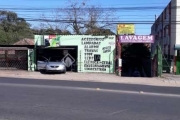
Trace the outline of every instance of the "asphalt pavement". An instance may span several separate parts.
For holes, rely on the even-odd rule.
[[[80,82],[60,81],[56,81],[24,79],[0,78],[0,120],[133,120],[176,120],[180,119],[180,106],[179,102],[180,100],[180,96],[176,89],[169,87],[151,88],[151,86],[128,85],[120,84],[101,83],[89,82]],[[150,94],[135,92],[124,92],[127,91],[137,91],[141,90],[148,91],[150,88],[155,90]],[[177,94],[177,96],[173,96],[167,95],[170,93],[162,92],[163,91],[172,91],[171,94]],[[160,94],[155,94],[158,90]]]
[[[8,83],[21,84],[25,84],[42,85],[60,86],[81,87],[82,88],[106,89],[111,90],[121,90],[128,91],[145,92],[156,93],[173,94],[179,94],[180,96],[180,87],[174,87],[160,86],[142,85],[132,84],[114,83],[96,82],[77,81],[76,81],[58,80],[60,81],[54,80],[33,79],[17,78],[6,78],[0,77],[0,83]]]
[[[142,85],[159,86],[176,87],[180,87],[180,81],[177,79],[170,79],[165,76],[161,77],[162,78],[156,77],[151,78],[139,77],[124,77],[116,76],[115,74],[111,74],[93,73],[80,73],[68,72],[65,74],[42,74],[38,72],[19,71],[0,71],[0,77],[9,78],[15,78],[19,79],[20,78],[24,78],[29,79],[29,78],[33,79],[46,80],[50,80],[55,81],[53,80],[62,81],[77,81],[92,82],[111,83],[118,83],[131,84]]]

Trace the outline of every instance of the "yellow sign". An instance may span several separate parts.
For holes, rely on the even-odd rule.
[[[134,24],[118,24],[117,27],[117,33],[118,35],[125,34],[135,34],[135,28]]]

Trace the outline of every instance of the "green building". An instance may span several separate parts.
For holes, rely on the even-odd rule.
[[[71,59],[70,67],[76,69],[76,72],[89,72],[110,73],[114,73],[115,71],[115,45],[116,37],[115,35],[107,36],[102,36],[82,35],[35,35],[34,41],[35,43],[35,48],[33,49],[29,49],[28,54],[28,62],[29,60],[28,69],[30,71],[35,71],[36,69],[38,58],[39,60],[41,56],[43,56],[47,58],[51,56],[61,56],[63,61],[64,57],[69,56]]]

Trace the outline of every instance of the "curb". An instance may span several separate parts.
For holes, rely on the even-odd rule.
[[[168,81],[168,82],[161,80],[155,79],[158,81],[148,82],[143,80],[142,82],[142,80],[135,82],[133,80],[129,81],[130,80],[125,81],[127,80],[122,80],[122,79],[118,81],[119,80],[110,81],[106,80],[102,80],[98,79],[96,80],[81,78],[82,79],[72,78],[52,78],[40,76],[41,77],[35,77],[32,75],[27,75],[29,76],[24,75],[8,76],[1,76],[0,74],[0,77],[9,78],[15,78],[19,79],[17,78],[24,79],[22,78],[26,79],[30,79],[43,80],[52,80],[59,81],[57,80],[65,81],[69,81],[84,82],[93,82],[106,83],[110,83],[125,84],[143,85],[154,86],[160,86],[175,87],[180,87],[180,84],[176,83],[177,82],[172,82]]]

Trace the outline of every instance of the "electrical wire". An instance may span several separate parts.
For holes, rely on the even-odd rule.
[[[99,20],[95,21],[90,21],[93,22],[108,23],[116,24],[119,23],[127,23],[142,24],[151,24],[155,22],[153,21],[144,21],[146,20],[142,21],[137,20],[135,21],[119,21],[121,20],[115,21],[102,20]],[[63,19],[61,20],[62,19],[57,20],[47,19],[39,19],[25,18],[27,21],[34,21],[49,22],[55,22],[70,23],[74,23],[74,20]],[[173,24],[180,24],[180,21],[174,21],[168,22],[170,21],[164,22],[166,21],[162,22],[165,24],[170,24],[168,23]],[[88,20],[84,21],[85,20],[80,20],[75,22],[80,23],[85,23],[90,22]],[[156,24],[158,24],[162,23],[160,22],[158,23]]]
[[[142,7],[118,7],[114,8],[114,7],[95,8],[95,10],[100,11],[105,11],[118,10],[116,11],[123,10],[131,10],[129,11],[140,10],[144,11],[147,10],[151,10],[164,9],[164,6],[154,6],[148,7],[150,6],[146,6]],[[148,20],[143,20],[141,19],[146,19],[148,18],[122,18],[125,19],[136,19],[136,21],[126,21],[118,20],[114,21],[110,20],[99,20],[94,22],[103,23],[108,23],[112,24],[125,23],[142,24],[153,24],[154,22],[154,20],[146,21]],[[26,19],[24,20],[31,22],[51,22],[69,23],[73,23],[74,21],[66,18],[62,18],[57,20],[53,20],[53,16],[42,19],[36,18],[31,18],[34,16],[27,16],[23,18]],[[2,9],[5,10],[12,10],[26,13],[26,16],[28,12],[41,12],[50,11],[56,8],[34,8],[36,7],[28,8],[24,8],[10,7],[6,7]],[[69,10],[67,11],[74,10],[71,8],[61,8],[63,9],[58,9],[59,12],[63,12]],[[170,25],[171,24],[180,24],[180,21],[171,21]],[[86,20],[87,21],[80,20],[82,21],[78,21],[76,22],[80,24],[82,23],[86,23],[90,21]],[[89,10],[89,8],[82,8],[80,9],[84,11]],[[173,7],[170,9],[179,9],[180,7],[180,6],[176,6],[178,7]],[[133,15],[137,17],[139,15]],[[163,22],[166,23],[170,23],[168,22]],[[103,19],[105,18],[100,18]],[[114,18],[109,18],[112,19]],[[121,16],[123,17],[123,15]],[[158,22],[157,24],[159,24]]]
[[[147,10],[151,10],[164,9],[164,6],[154,6],[148,7],[150,6],[145,6],[143,7],[118,7],[114,8],[114,7],[95,8],[95,10],[100,11],[105,11],[105,12],[113,10],[117,11],[122,10],[126,10],[131,11],[140,10],[144,11]],[[42,12],[40,13],[49,12],[55,9],[56,8],[37,8],[33,7],[25,8],[9,7],[5,7],[5,8],[2,9],[5,10],[12,10],[18,12],[23,12],[27,15],[29,13],[37,13]],[[33,15],[31,16],[27,16],[24,18],[28,21],[40,21],[57,22],[67,22],[67,18],[63,18],[63,20],[50,20],[48,19],[53,19],[53,16],[50,17],[50,16],[46,19],[41,19],[35,18],[37,19],[33,19],[30,17],[35,17]],[[72,8],[62,8],[57,10],[59,11],[57,12],[61,12],[64,13],[62,12],[73,10]],[[122,18],[125,19],[136,19],[140,20],[143,19],[147,19],[147,17],[145,18],[135,18],[129,17],[131,18],[125,18],[122,14]],[[89,8],[82,8],[80,9],[84,11],[89,10]],[[178,7],[173,7],[170,9],[175,9],[173,8],[179,9],[180,7],[180,6],[176,6]],[[140,24],[140,23],[136,21],[133,21],[132,22],[133,23]],[[151,24],[155,21],[150,21],[152,22],[147,22],[148,23],[146,24]],[[141,21],[141,24],[144,23],[142,24],[146,23],[146,21]],[[137,17],[139,15],[134,15],[135,16]],[[109,21],[103,21],[106,22],[111,22]],[[131,21],[126,21],[129,22],[127,23],[131,22]],[[117,22],[121,22],[123,21],[119,21]],[[131,16],[133,16],[133,15],[128,15]],[[109,18],[112,19],[114,18]],[[125,15],[127,16],[129,16],[127,15]],[[153,16],[152,14],[151,16]],[[70,20],[69,22],[71,22]],[[99,22],[101,22],[100,20]]]
[[[94,8],[94,10],[101,11],[108,11],[117,10],[115,11],[124,10],[132,11],[143,10],[161,10],[165,8],[164,6],[142,6],[144,7],[140,6],[136,6],[134,7],[100,7]],[[25,8],[21,7],[22,8],[16,7],[4,7],[0,9],[7,10],[12,10],[28,12],[41,12],[48,11],[52,10],[50,11],[57,9],[60,11],[64,11],[78,9],[80,8],[67,8],[69,7],[63,8],[51,8],[45,7],[47,8],[43,7],[45,8],[29,7],[30,8],[24,7]],[[87,7],[83,8],[83,7],[79,9],[85,11],[86,11],[90,9],[92,7]],[[180,9],[180,6],[173,6],[175,7],[171,7],[171,9]]]

